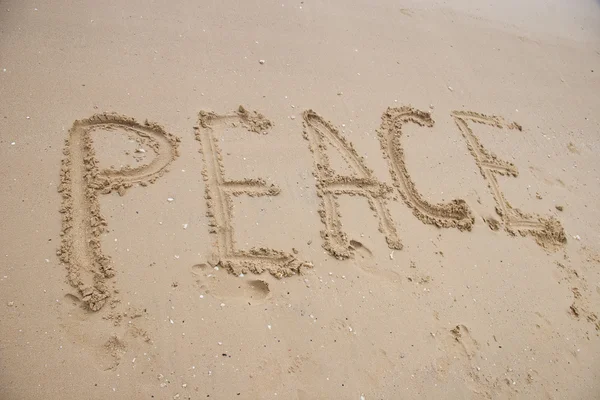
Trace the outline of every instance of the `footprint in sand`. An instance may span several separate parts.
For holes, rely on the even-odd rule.
[[[64,301],[68,303],[66,304],[70,304],[74,307],[81,307],[82,305],[81,299],[76,295],[71,293],[68,293],[64,295]]]
[[[129,348],[125,338],[133,342],[133,338],[139,335],[140,329],[129,324],[120,329],[115,326],[109,337],[106,330],[102,328],[106,322],[101,318],[92,318],[94,312],[88,309],[87,305],[77,294],[66,293],[61,301],[62,311],[59,326],[69,339],[73,346],[79,348],[82,354],[88,355],[93,362],[91,367],[101,371],[116,370]]]
[[[368,274],[382,278],[394,284],[398,283],[402,281],[402,276],[394,271],[385,269],[375,263],[373,253],[367,246],[361,242],[353,239],[349,241],[350,249],[354,252],[355,256],[352,262]]]
[[[237,277],[224,270],[211,267],[208,264],[202,263],[191,266],[191,272],[196,278],[196,282],[197,286],[201,291],[218,299],[238,299],[252,303],[261,303],[270,297],[270,288],[267,279],[250,279],[241,276]]]
[[[369,249],[360,242],[356,240],[350,240],[350,245],[357,255],[359,255],[363,258],[372,258],[373,255],[370,249]]]
[[[436,332],[433,336],[436,342],[440,356],[432,363],[431,367],[435,377],[446,385],[455,385],[463,391],[461,398],[468,396],[476,395],[480,398],[495,398],[497,387],[494,383],[496,379],[481,372],[476,367],[480,361],[480,345],[471,334],[469,329],[464,325],[460,324],[451,329],[445,328],[441,331]]]
[[[448,352],[454,352],[455,355],[462,356],[466,356],[470,360],[474,358],[479,351],[480,347],[478,343],[471,335],[468,328],[464,325],[457,325],[452,329],[450,331],[450,335],[446,335],[446,344],[448,347]]]

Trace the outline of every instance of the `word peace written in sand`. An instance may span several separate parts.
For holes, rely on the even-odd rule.
[[[109,281],[114,275],[110,259],[102,253],[101,236],[106,228],[106,221],[101,215],[98,196],[116,191],[122,196],[134,183],[144,186],[159,179],[178,155],[179,138],[168,133],[159,125],[147,122],[143,123],[115,114],[101,114],[74,123],[67,139],[61,168],[62,220],[62,243],[57,255],[67,265],[69,282],[79,290],[85,303],[93,310],[101,309],[110,295]],[[388,202],[397,190],[404,202],[421,222],[443,228],[455,228],[461,231],[470,231],[475,219],[465,200],[457,199],[447,203],[431,204],[420,195],[407,170],[401,139],[402,129],[407,123],[433,128],[434,122],[430,114],[410,107],[387,108],[383,114],[378,136],[382,152],[389,166],[393,187],[377,179],[353,146],[333,125],[311,110],[303,112],[303,135],[313,156],[317,195],[320,199],[319,213],[323,226],[321,233],[324,250],[337,259],[353,258],[356,245],[344,232],[338,198],[345,195],[360,196],[365,198],[390,249],[400,250],[403,246],[388,207]],[[203,174],[210,234],[216,236],[214,262],[236,274],[249,272],[258,273],[267,271],[279,278],[296,274],[312,265],[285,251],[267,248],[238,249],[235,244],[232,209],[233,196],[278,196],[280,189],[256,177],[233,180],[225,180],[225,167],[217,136],[219,132],[229,126],[241,126],[250,132],[266,134],[273,124],[262,115],[240,107],[235,113],[221,115],[200,111],[194,133],[204,159]],[[526,214],[510,206],[498,184],[496,174],[516,177],[519,171],[513,164],[499,159],[483,147],[472,128],[473,124],[482,124],[501,129],[523,129],[518,124],[505,122],[502,118],[465,111],[451,113],[495,200],[498,220],[491,218],[486,220],[490,229],[497,230],[501,227],[512,235],[533,236],[539,245],[552,250],[566,241],[563,228],[556,219]],[[154,151],[155,157],[149,164],[134,168],[100,170],[93,146],[92,133],[97,130],[120,132],[135,135],[140,143],[145,143]],[[337,151],[352,172],[349,176],[336,174],[327,155],[328,147]]]

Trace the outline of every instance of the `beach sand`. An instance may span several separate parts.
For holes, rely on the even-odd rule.
[[[600,4],[595,1],[501,1],[487,3],[426,1],[127,1],[47,2],[0,0],[0,223],[0,399],[600,399]]]

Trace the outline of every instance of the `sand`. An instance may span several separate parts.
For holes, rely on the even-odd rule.
[[[0,399],[595,399],[600,398],[600,136],[600,3],[590,0],[461,2],[421,1],[318,1],[46,2],[0,1],[0,160],[2,184],[0,282]]]

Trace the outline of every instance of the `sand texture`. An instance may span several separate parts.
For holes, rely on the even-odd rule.
[[[296,400],[331,399],[600,399],[600,1],[549,0],[469,2],[367,0],[295,1],[64,1],[0,0],[0,223],[0,400],[41,399],[277,399]]]

